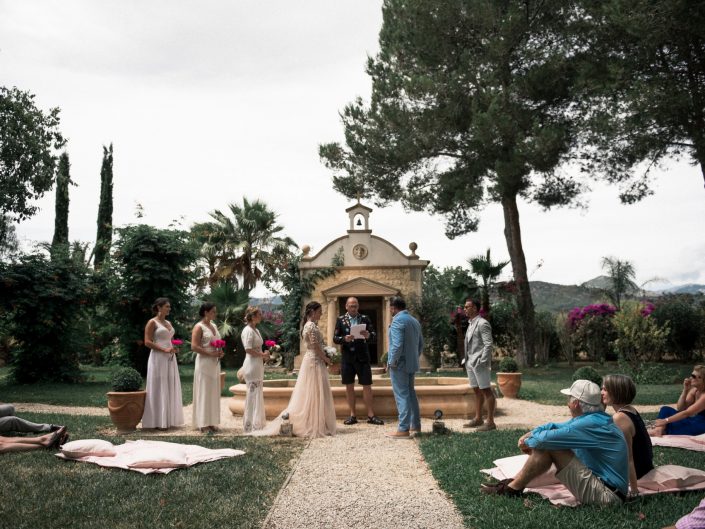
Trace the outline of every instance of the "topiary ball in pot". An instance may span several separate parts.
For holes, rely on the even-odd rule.
[[[498,368],[499,368],[497,375],[497,383],[503,396],[510,399],[517,398],[521,385],[521,374],[519,371],[517,362],[512,357],[505,357],[500,360]]]
[[[117,369],[112,373],[111,382],[112,391],[117,392],[132,392],[140,390],[143,382],[143,378],[138,371],[130,367],[124,367]]]
[[[512,357],[503,357],[500,361],[498,366],[499,372],[510,373],[515,373],[519,371],[517,362]]]
[[[127,433],[135,430],[143,415],[146,391],[140,390],[143,380],[139,372],[130,367],[122,367],[113,372],[111,378],[112,391],[107,394],[110,416],[119,433]]]
[[[600,386],[602,385],[602,376],[598,373],[596,369],[590,366],[584,366],[579,368],[573,373],[572,377],[572,381],[581,380],[589,380]]]

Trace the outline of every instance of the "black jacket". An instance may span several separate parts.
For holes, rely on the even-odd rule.
[[[335,330],[333,339],[334,343],[341,345],[342,356],[342,360],[348,362],[358,361],[359,362],[370,362],[370,359],[367,342],[374,340],[375,333],[374,328],[369,317],[359,313],[359,324],[366,324],[366,329],[370,334],[367,340],[361,339],[357,339],[350,342],[345,341],[345,336],[350,334],[351,327],[349,315],[346,313],[342,316],[337,318]]]

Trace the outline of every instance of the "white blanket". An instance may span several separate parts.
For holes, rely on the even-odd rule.
[[[116,455],[112,457],[87,456],[75,459],[71,459],[60,453],[54,454],[59,458],[76,461],[93,463],[103,467],[111,467],[137,471],[143,474],[159,473],[166,474],[176,469],[216,460],[244,455],[244,451],[232,449],[209,449],[197,445],[193,445],[146,440],[128,441],[121,445],[114,446]],[[150,468],[136,468],[134,465],[154,460],[154,453],[160,454],[164,460]],[[173,454],[174,466],[168,466],[169,454]]]

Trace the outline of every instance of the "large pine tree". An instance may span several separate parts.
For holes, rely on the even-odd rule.
[[[64,151],[60,156],[56,178],[55,217],[55,225],[53,238],[51,247],[53,254],[62,248],[67,250],[69,242],[68,218],[69,212],[69,199],[70,169],[69,155]]]
[[[94,263],[96,269],[100,268],[108,255],[111,247],[112,239],[112,223],[113,201],[112,191],[113,189],[113,146],[111,142],[109,148],[103,147],[104,152],[101,170],[101,184],[100,201],[98,210],[97,225],[97,230]]]

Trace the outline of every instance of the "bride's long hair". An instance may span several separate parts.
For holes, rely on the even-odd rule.
[[[310,301],[306,306],[304,314],[302,319],[301,330],[301,334],[303,337],[303,329],[309,318],[313,313],[321,307],[321,303],[314,301]]]

